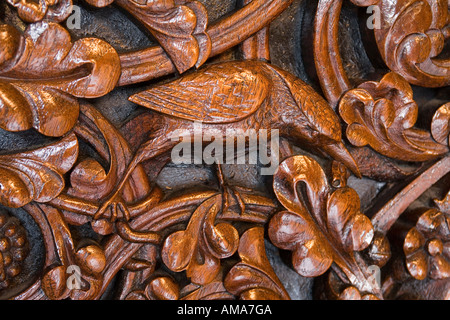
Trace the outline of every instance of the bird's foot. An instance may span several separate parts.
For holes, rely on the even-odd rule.
[[[107,218],[109,208],[111,209],[111,213],[109,218],[111,222],[115,222],[116,220],[120,218],[126,221],[130,220],[130,213],[128,208],[119,192],[117,192],[103,203],[96,213],[93,218],[95,220],[102,218]]]

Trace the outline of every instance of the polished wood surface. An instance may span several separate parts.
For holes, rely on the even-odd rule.
[[[45,299],[198,300],[205,299],[288,300],[295,291],[269,255],[276,250],[286,259],[277,261],[301,278],[315,278],[311,297],[319,299],[450,299],[450,209],[449,172],[450,103],[447,96],[450,83],[449,38],[450,4],[445,0],[317,0],[317,6],[302,18],[313,23],[303,26],[311,46],[302,45],[298,58],[311,62],[303,69],[314,72],[314,77],[273,62],[273,25],[299,3],[292,0],[247,0],[211,23],[211,7],[201,0],[87,0],[76,4],[97,11],[119,10],[151,40],[153,44],[131,50],[117,50],[117,44],[100,34],[90,37],[69,29],[65,22],[73,12],[72,0],[1,0],[5,13],[0,14],[0,129],[12,142],[1,143],[0,166],[0,298],[22,300]],[[171,137],[180,130],[194,137],[196,121],[226,141],[229,130],[279,131],[279,163],[273,176],[265,177],[242,168],[232,174],[245,180],[262,179],[262,189],[231,183],[220,162],[206,178],[189,173],[190,167],[171,163],[170,153],[179,142]],[[345,55],[341,17],[345,12],[358,27],[381,66],[356,79]],[[131,104],[135,109],[120,121],[112,115],[117,105],[103,106],[114,100],[116,91],[126,95],[123,108]],[[379,28],[367,29],[362,13],[371,5],[379,9]],[[13,144],[28,134],[40,137],[22,149]],[[173,192],[170,182],[182,183],[192,178],[196,182]],[[176,168],[177,176],[168,175],[166,168]],[[365,190],[369,182],[379,190]],[[436,99],[427,92],[440,92]]]

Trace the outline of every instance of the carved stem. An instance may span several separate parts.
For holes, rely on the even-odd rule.
[[[319,77],[322,89],[330,105],[335,108],[339,99],[344,92],[351,88],[350,84],[342,64],[341,56],[339,51],[338,38],[338,32],[339,20],[342,4],[342,0],[320,0],[318,6],[318,8],[314,24],[314,57],[317,73]]]
[[[216,56],[237,45],[262,29],[272,21],[285,9],[294,1],[292,0],[254,0],[229,17],[224,19],[212,26],[207,30],[212,42],[212,49],[210,57]],[[162,48],[158,46],[120,55],[122,73],[118,85],[122,86],[142,82],[172,73],[176,72],[176,68]]]
[[[270,61],[269,40],[269,27],[265,27],[253,36],[249,38],[242,43],[242,49],[243,55],[246,60],[256,59]]]
[[[415,200],[423,193],[448,173],[450,172],[450,156],[447,156],[436,163],[430,168],[424,172],[417,178],[387,203],[382,209],[378,211],[372,219],[372,223],[375,229],[385,234],[392,226],[399,217],[408,207]]]

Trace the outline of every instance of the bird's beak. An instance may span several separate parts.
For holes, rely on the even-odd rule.
[[[359,178],[362,178],[359,168],[355,161],[353,157],[342,142],[337,142],[337,143],[326,145],[321,148],[333,158],[337,161],[341,162]]]

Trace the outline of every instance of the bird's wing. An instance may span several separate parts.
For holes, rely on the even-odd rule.
[[[130,101],[171,116],[194,121],[201,121],[205,123],[227,123],[242,120],[255,112],[261,105],[269,93],[270,81],[264,73],[260,72],[255,68],[249,68],[244,65],[225,63],[210,66],[201,71],[190,74],[167,84],[160,85],[130,97]]]
[[[280,69],[273,66],[269,66],[274,70],[283,78],[294,100],[303,116],[305,123],[310,129],[315,131],[324,136],[336,141],[341,141],[341,132],[340,119],[334,111],[329,105],[314,89],[304,82],[283,70]]]

